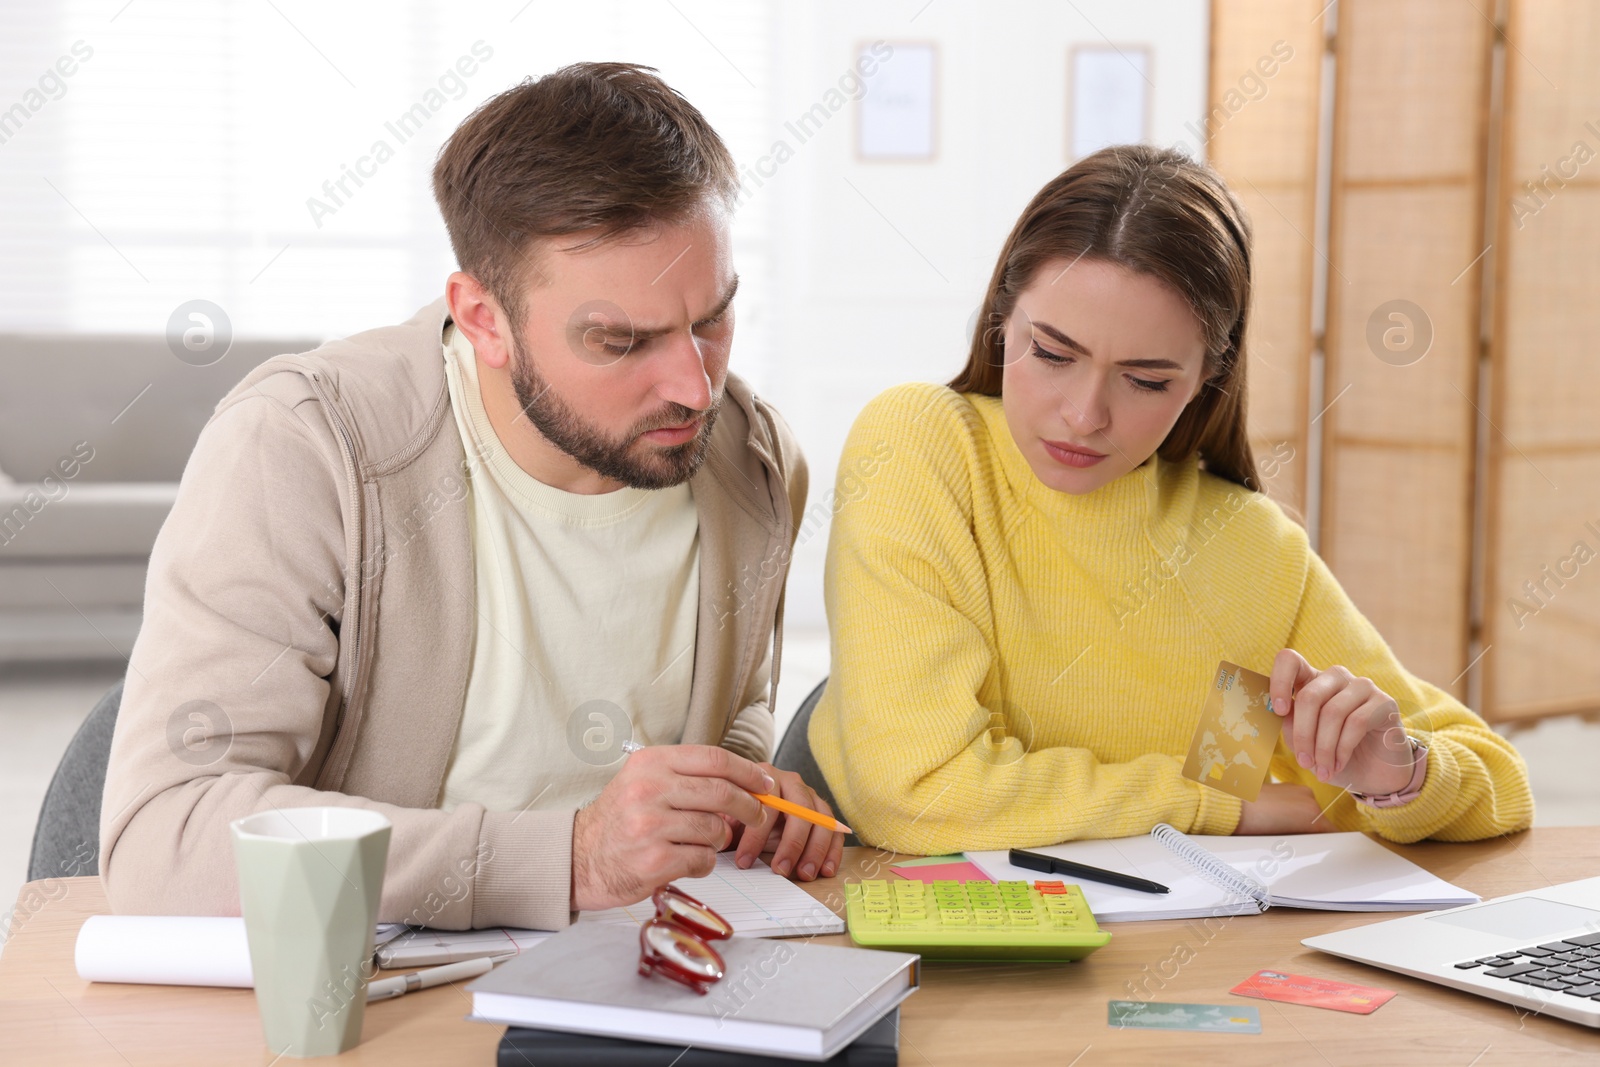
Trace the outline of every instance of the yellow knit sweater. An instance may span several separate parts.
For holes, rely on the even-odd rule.
[[[1070,839],[1140,835],[1160,821],[1195,834],[1230,834],[1238,826],[1240,800],[1181,777],[1181,767],[1219,660],[1268,674],[1277,651],[1293,647],[1319,669],[1340,663],[1396,699],[1410,731],[1430,747],[1422,795],[1398,808],[1373,808],[1316,781],[1280,742],[1271,764],[1274,779],[1310,785],[1338,828],[1371,831],[1395,841],[1477,839],[1525,828],[1533,816],[1526,767],[1512,746],[1450,695],[1408,673],[1309,546],[1305,532],[1266,497],[1201,471],[1195,460],[1176,465],[1156,458],[1093,493],[1074,496],[1039,482],[1011,437],[999,400],[927,384],[894,387],[868,405],[852,428],[839,465],[839,497],[827,555],[825,594],[832,635],[832,673],[808,731],[814,753],[848,820],[864,841],[912,853],[1026,847]]]

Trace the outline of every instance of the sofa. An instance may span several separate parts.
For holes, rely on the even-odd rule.
[[[162,335],[0,334],[0,662],[127,658],[139,627],[147,561],[156,535],[173,502],[185,463],[205,422],[222,396],[252,368],[274,354],[314,349],[318,340],[234,340],[221,358],[202,366],[178,357]]]

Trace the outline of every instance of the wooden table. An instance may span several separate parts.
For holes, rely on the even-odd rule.
[[[1390,1064],[1483,1067],[1498,1064],[1600,1063],[1600,1032],[1304,949],[1303,937],[1376,920],[1379,916],[1275,909],[1264,915],[1200,923],[1172,921],[1115,924],[1111,943],[1080,964],[1066,966],[924,963],[923,986],[902,1007],[901,1064],[1100,1064],[1205,1063],[1379,1067]],[[108,911],[98,879],[75,877],[25,885],[0,964],[0,1064],[218,1065],[270,1063],[250,990],[87,983],[76,977],[73,944],[84,919]],[[1600,873],[1600,828],[1545,828],[1470,846],[1432,843],[1394,848],[1424,867],[1487,898]],[[342,1064],[492,1064],[502,1027],[467,1021],[469,994],[450,985],[368,1005],[362,1045],[336,1060]],[[1160,1001],[1254,1004],[1262,1012],[1263,1035],[1232,1035],[1114,1030],[1106,1023],[1107,1001],[1147,986]],[[1262,967],[1394,989],[1400,994],[1370,1017],[1228,996],[1228,989]],[[812,894],[842,911],[842,881],[888,875],[893,853],[851,848],[840,876],[807,885]],[[849,943],[842,934],[818,941]]]

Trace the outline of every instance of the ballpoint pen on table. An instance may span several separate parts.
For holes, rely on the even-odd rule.
[[[490,971],[496,961],[507,956],[472,959],[372,981],[367,986],[367,1001],[397,997],[407,993],[481,975]]]
[[[1014,866],[1045,873],[1062,874],[1153,894],[1165,894],[1170,892],[1169,887],[1153,881],[1021,849],[1012,848],[1009,852],[1009,862]]]

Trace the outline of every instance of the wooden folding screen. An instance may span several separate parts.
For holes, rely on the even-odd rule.
[[[1467,683],[1477,372],[1480,349],[1485,164],[1494,28],[1477,7],[1457,0],[1342,0],[1337,9],[1329,250],[1328,313],[1324,391],[1320,551],[1351,596],[1413,672],[1464,697]]]
[[[1510,0],[1507,10],[1503,131],[1498,166],[1498,212],[1487,441],[1488,507],[1482,665],[1484,714],[1501,720],[1600,709],[1600,60],[1600,11],[1591,0]]]
[[[1586,0],[1343,0],[1324,6],[1261,0],[1213,0],[1211,106],[1214,117],[1254,55],[1281,38],[1307,56],[1299,42],[1333,18],[1334,96],[1319,102],[1314,83],[1290,76],[1232,116],[1211,139],[1208,155],[1246,200],[1258,229],[1257,362],[1252,364],[1252,434],[1261,452],[1277,442],[1321,441],[1321,461],[1315,485],[1320,550],[1353,598],[1414,672],[1474,702],[1491,721],[1600,710],[1600,353],[1600,36],[1600,7]],[[1320,382],[1311,381],[1315,340],[1302,342],[1316,283],[1284,239],[1292,231],[1301,251],[1326,257],[1324,363]],[[1330,209],[1325,243],[1312,226],[1310,205],[1320,162]],[[1319,114],[1332,112],[1327,158],[1318,160],[1314,137]]]
[[[1202,126],[1190,130],[1205,142],[1205,155],[1229,181],[1253,222],[1254,291],[1248,337],[1250,435],[1264,489],[1304,520],[1308,479],[1307,409],[1313,339],[1312,316],[1319,99],[1324,38],[1319,3],[1312,0],[1218,0],[1213,4],[1210,67],[1210,108]]]

